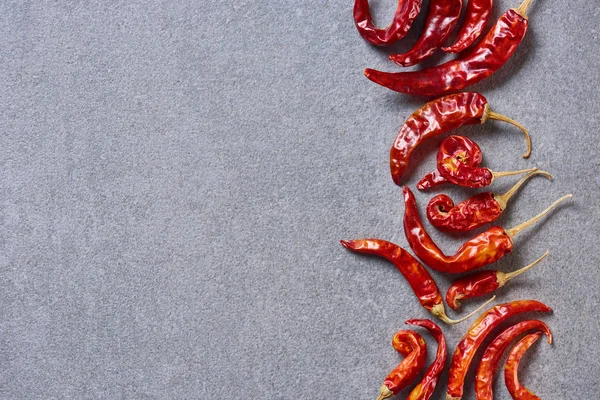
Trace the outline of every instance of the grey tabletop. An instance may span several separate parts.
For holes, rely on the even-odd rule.
[[[396,94],[365,79],[364,67],[395,71],[384,50],[368,45],[358,34],[352,20],[352,1],[88,1],[63,0],[31,2],[8,0],[0,4],[0,399],[374,399],[385,376],[401,359],[389,342],[408,318],[429,318],[402,277],[388,262],[347,252],[338,240],[375,236],[409,248],[402,229],[401,189],[389,179],[389,149],[400,126],[427,99]],[[533,153],[529,159],[520,158],[525,142],[517,128],[498,122],[458,129],[482,146],[485,165],[497,171],[536,167],[552,172],[554,181],[535,177],[522,188],[497,223],[508,228],[533,216],[565,193],[575,197],[515,240],[515,250],[493,267],[507,272],[522,266],[550,250],[548,259],[498,292],[498,302],[530,298],[545,302],[555,310],[551,315],[531,314],[511,319],[540,318],[552,327],[555,344],[540,343],[528,353],[520,370],[522,382],[543,399],[591,399],[600,391],[598,245],[599,203],[598,2],[537,0],[531,5],[529,33],[509,63],[490,78],[469,88],[484,94],[494,109],[524,123],[532,133]],[[426,143],[417,152],[405,181],[413,190],[418,179],[433,168],[439,138]],[[421,211],[433,194],[447,193],[459,201],[477,192],[445,186],[416,196]],[[442,249],[451,254],[470,234],[452,237],[425,226]],[[375,20],[384,26],[394,13],[395,0],[379,0],[372,3]],[[451,352],[471,322],[444,328]],[[423,12],[405,40],[392,50],[404,51],[414,43],[425,21]],[[506,177],[490,186],[495,193],[508,189],[516,179]],[[519,0],[496,1],[492,20]],[[498,400],[510,398],[499,376],[495,385]],[[433,273],[443,292],[453,277]],[[447,375],[443,375],[433,399],[443,399]],[[464,399],[474,399],[471,370]],[[435,343],[424,333],[432,361]],[[481,301],[466,302],[465,311],[473,310]],[[426,65],[450,58],[437,54]]]

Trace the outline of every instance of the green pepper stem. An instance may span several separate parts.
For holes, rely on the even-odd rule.
[[[497,276],[498,283],[500,287],[504,286],[509,280],[517,276],[522,274],[535,266],[545,258],[549,255],[549,251],[546,251],[546,253],[530,264],[522,268],[515,271],[509,273],[505,273],[498,271]]]
[[[512,119],[508,117],[497,113],[492,111],[488,103],[484,107],[484,111],[481,120],[481,124],[483,124],[489,119],[497,120],[509,123],[519,128],[525,134],[527,146],[527,151],[523,154],[522,158],[529,158],[531,151],[531,139],[529,135],[528,131],[523,125]]]
[[[529,220],[523,223],[505,231],[508,236],[512,239],[518,234],[525,229],[534,224],[559,205],[563,201],[574,196],[571,194],[569,194],[564,196],[557,200],[542,212],[536,216]]]
[[[501,210],[506,210],[507,204],[510,199],[525,182],[530,178],[535,175],[541,174],[545,176],[551,180],[553,179],[552,175],[547,172],[540,170],[536,168],[523,177],[511,188],[505,193],[500,195],[494,195],[494,199],[499,203]]]

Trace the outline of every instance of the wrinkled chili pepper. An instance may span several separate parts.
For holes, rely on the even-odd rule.
[[[495,338],[493,342],[486,348],[476,373],[475,390],[477,400],[493,400],[493,381],[495,372],[497,369],[503,354],[513,340],[527,331],[533,330],[537,330],[546,334],[549,344],[552,344],[552,333],[548,326],[544,323],[538,320],[528,320],[516,324],[508,328]]]
[[[521,339],[509,353],[505,366],[504,374],[506,387],[514,400],[542,400],[540,398],[521,385],[518,379],[518,368],[520,360],[528,349],[538,340],[542,333],[538,332],[536,333],[530,334]]]
[[[435,359],[425,373],[421,381],[411,392],[408,397],[408,400],[427,400],[432,396],[438,381],[439,377],[445,366],[447,355],[447,345],[442,331],[438,325],[429,320],[423,319],[413,319],[406,321],[406,324],[416,325],[426,328],[438,343],[438,347]]]
[[[496,178],[520,174],[537,170],[537,168],[533,168],[522,170],[503,172],[494,172],[488,168],[476,166],[472,167],[463,162],[468,146],[473,142],[468,138],[461,136],[451,136],[443,141],[437,154],[436,160],[438,172],[449,182],[460,186],[472,188],[479,188],[491,185]]]
[[[402,66],[408,67],[417,64],[431,55],[440,47],[454,29],[458,21],[462,7],[463,0],[430,0],[429,5],[429,9],[424,30],[420,37],[413,47],[407,53],[390,55],[389,59],[394,62]]]
[[[401,184],[401,178],[407,167],[411,155],[415,148],[428,138],[434,137],[465,125],[484,123],[490,119],[508,122],[518,127],[522,130],[526,137],[527,145],[527,151],[522,157],[529,157],[531,150],[531,141],[527,130],[517,122],[509,118],[491,111],[488,101],[485,97],[477,93],[465,92],[448,95],[434,100],[414,112],[405,122],[398,134],[390,151],[390,167],[393,180],[397,184]]]
[[[378,84],[398,92],[416,95],[439,95],[459,90],[478,82],[491,75],[507,62],[521,42],[527,30],[528,22],[526,12],[531,0],[526,0],[516,9],[511,9],[502,15],[495,25],[481,41],[464,57],[449,61],[438,66],[410,72],[399,72],[395,73],[366,69],[364,73],[367,78]]]
[[[480,193],[460,203],[455,205],[451,198],[444,194],[437,195],[431,199],[427,206],[426,213],[429,222],[438,229],[450,232],[465,232],[479,227],[487,223],[495,221],[502,213],[506,208],[509,200],[523,184],[527,180],[533,176],[540,174],[552,179],[551,174],[536,169],[523,177],[510,189],[505,193],[500,195],[489,192]]]
[[[404,186],[403,189],[405,204],[404,229],[405,235],[410,246],[417,256],[427,266],[437,271],[451,273],[460,273],[476,269],[495,262],[512,251],[514,237],[523,230],[532,225],[552,210],[562,201],[573,196],[569,194],[562,197],[535,217],[510,229],[506,230],[499,226],[495,226],[464,243],[453,256],[446,256],[433,241],[424,228],[420,219],[414,196],[408,187]]]
[[[356,27],[363,38],[372,44],[382,46],[392,44],[405,36],[419,13],[422,5],[422,0],[399,0],[398,5],[392,23],[385,28],[377,28],[373,23],[368,0],[355,0],[353,15]]]
[[[511,279],[527,271],[532,268],[545,258],[549,254],[549,250],[545,254],[532,263],[520,269],[510,273],[505,273],[493,270],[478,272],[454,281],[449,288],[446,295],[446,301],[451,308],[455,310],[459,309],[461,305],[460,301],[466,299],[482,296],[493,292],[502,287]]]
[[[392,340],[392,346],[405,357],[402,361],[386,378],[380,389],[378,400],[382,400],[390,397],[396,394],[410,384],[419,374],[425,364],[427,353],[426,344],[422,337],[416,332],[408,330],[397,331]]]
[[[443,51],[453,53],[459,53],[473,44],[480,35],[486,24],[491,14],[493,4],[493,0],[469,0],[466,11],[466,15],[462,26],[458,34],[457,39],[453,45],[441,48]]]
[[[393,264],[408,282],[423,307],[436,317],[448,324],[454,324],[463,321],[471,316],[487,304],[494,299],[494,297],[468,315],[458,320],[453,320],[448,317],[446,313],[441,293],[433,278],[427,270],[408,252],[396,244],[380,239],[363,239],[359,240],[339,241],[345,248],[358,253],[376,255],[386,259]]]
[[[519,313],[536,311],[543,312],[549,312],[553,309],[538,301],[532,300],[519,300],[513,302],[496,305],[482,315],[472,324],[467,333],[458,345],[452,358],[449,373],[447,392],[447,400],[461,400],[463,393],[464,380],[472,360],[479,347],[489,333],[502,322],[512,316]]]

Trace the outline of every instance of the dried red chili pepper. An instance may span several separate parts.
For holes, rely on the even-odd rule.
[[[369,0],[355,0],[353,15],[356,27],[363,38],[372,44],[382,46],[392,44],[405,36],[419,13],[422,5],[422,0],[399,0],[398,5],[392,22],[387,28],[377,28],[373,23],[369,7]]]
[[[427,353],[426,344],[422,337],[416,332],[409,330],[397,331],[392,340],[392,346],[405,357],[402,361],[386,378],[380,389],[378,400],[382,400],[390,397],[396,394],[410,384],[418,375],[423,368],[426,360]]]
[[[521,339],[509,353],[505,367],[505,383],[507,388],[513,399],[518,400],[542,400],[540,398],[521,385],[518,379],[518,367],[521,359],[525,353],[539,338],[542,334],[540,332],[528,335]]]
[[[479,227],[487,223],[495,221],[502,213],[506,208],[509,200],[523,184],[527,180],[533,176],[540,174],[552,179],[552,177],[549,173],[535,169],[521,179],[509,190],[505,193],[500,195],[489,192],[480,193],[456,205],[449,196],[442,194],[433,197],[428,204],[426,211],[427,217],[431,224],[440,230],[452,232],[465,232]]]
[[[462,26],[458,34],[457,39],[452,46],[442,47],[443,52],[458,53],[472,45],[482,32],[491,14],[493,4],[493,0],[469,0],[466,11],[466,15]]]
[[[512,251],[514,237],[523,230],[532,225],[553,209],[562,201],[573,196],[569,194],[562,197],[537,216],[508,230],[495,226],[464,243],[453,256],[446,256],[433,241],[424,228],[420,219],[414,196],[408,187],[404,186],[403,190],[405,203],[404,232],[410,246],[417,256],[429,267],[440,272],[455,273],[460,273],[476,269],[495,262]]]
[[[389,59],[394,62],[402,66],[408,67],[417,64],[431,55],[440,47],[454,29],[458,21],[462,7],[463,0],[431,0],[429,3],[429,9],[424,30],[420,37],[413,47],[407,53],[390,55]]]
[[[536,311],[543,312],[549,312],[553,309],[538,301],[532,300],[521,300],[508,303],[497,305],[492,308],[479,317],[471,326],[466,334],[457,346],[451,361],[447,391],[447,400],[458,400],[462,399],[464,380],[472,360],[479,347],[489,333],[502,322],[512,316],[519,313]]]
[[[408,400],[427,400],[432,396],[438,381],[439,377],[445,366],[447,355],[447,345],[442,330],[436,324],[429,320],[423,319],[413,319],[406,321],[406,324],[416,325],[426,328],[438,343],[438,347],[435,359],[425,373],[421,381],[411,392],[408,397]]]
[[[460,301],[466,299],[482,296],[493,292],[502,287],[511,279],[527,271],[532,268],[545,258],[549,254],[549,250],[545,254],[532,263],[520,269],[510,273],[505,273],[493,270],[478,272],[459,279],[454,281],[449,288],[446,295],[446,301],[451,308],[455,310],[459,309],[461,305]]]
[[[531,141],[527,130],[515,121],[509,118],[491,111],[489,104],[486,98],[478,93],[464,92],[449,95],[433,100],[414,112],[405,122],[398,134],[390,151],[390,166],[392,178],[396,184],[401,184],[401,178],[407,167],[411,155],[417,146],[426,140],[462,126],[480,123],[484,123],[490,119],[508,122],[520,128],[525,133],[527,144],[527,151],[522,157],[529,157],[531,150]]]
[[[527,30],[528,22],[526,12],[531,0],[526,0],[516,9],[511,9],[502,15],[495,25],[481,41],[464,57],[449,61],[440,65],[418,71],[390,73],[370,69],[366,69],[364,73],[367,78],[378,84],[398,92],[417,95],[438,95],[459,90],[478,82],[491,75],[507,62],[521,42]]]
[[[493,378],[503,354],[513,340],[527,331],[534,330],[538,330],[546,334],[550,345],[552,342],[552,333],[548,326],[544,323],[538,320],[528,320],[516,324],[508,328],[495,338],[493,342],[486,348],[476,373],[475,390],[477,400],[493,400]]]
[[[358,253],[376,255],[386,259],[393,264],[408,282],[423,307],[436,317],[448,324],[453,324],[461,322],[468,318],[478,311],[495,298],[493,297],[477,309],[468,315],[458,320],[453,320],[448,317],[446,313],[441,293],[433,278],[427,270],[408,252],[396,244],[380,239],[362,239],[360,240],[339,241],[345,248]]]

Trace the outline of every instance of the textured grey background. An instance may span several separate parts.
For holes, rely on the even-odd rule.
[[[367,66],[396,71],[384,52],[363,42],[352,24],[352,1],[269,1],[201,2],[188,0],[40,1],[5,0],[0,3],[0,388],[1,399],[374,399],[382,380],[401,359],[390,346],[391,337],[407,318],[427,317],[401,276],[385,261],[348,253],[338,243],[339,238],[380,237],[407,246],[401,227],[400,189],[391,182],[388,169],[388,150],[403,120],[425,100],[395,94],[364,79],[361,70]],[[531,351],[522,369],[523,382],[544,399],[585,399],[598,397],[600,375],[598,338],[598,206],[598,113],[598,6],[596,1],[537,0],[530,10],[530,33],[509,64],[490,79],[472,88],[486,94],[494,109],[523,122],[531,131],[535,150],[528,161],[519,157],[525,146],[520,131],[501,122],[459,130],[482,145],[486,165],[501,170],[539,166],[552,172],[556,180],[533,179],[523,188],[498,223],[509,227],[530,217],[563,194],[573,192],[575,199],[517,240],[517,250],[497,265],[507,271],[526,264],[550,248],[552,256],[537,268],[499,292],[499,301],[534,297],[554,307],[554,314],[543,318],[554,329],[555,345],[539,344]],[[417,153],[408,181],[411,186],[432,167],[439,140],[433,140]],[[375,17],[385,25],[395,10],[395,0],[373,2]],[[428,229],[445,250],[451,252],[467,237],[447,237]],[[451,351],[470,323],[445,328]],[[405,49],[417,38],[423,14],[406,40],[396,49]],[[494,19],[519,0],[496,1]],[[434,192],[449,192],[459,201],[474,193],[445,187]],[[515,181],[506,177],[491,188],[500,193]],[[495,384],[499,399],[509,399],[501,379]],[[418,203],[423,209],[432,193],[418,193]],[[451,279],[435,274],[444,292]],[[443,398],[445,376],[434,398]]]

